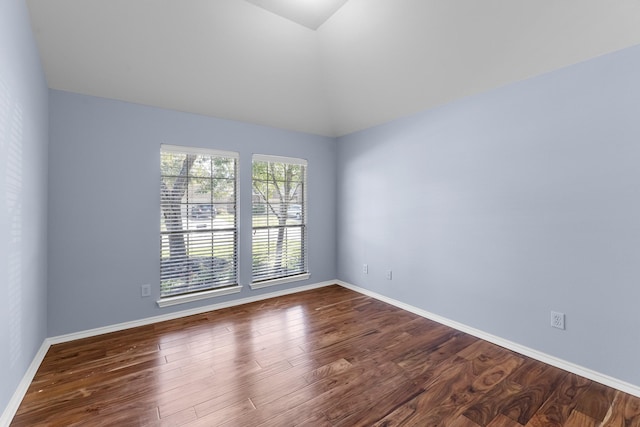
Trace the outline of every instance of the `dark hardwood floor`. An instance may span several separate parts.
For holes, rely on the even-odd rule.
[[[13,426],[183,426],[450,426],[454,427],[501,426],[640,426],[640,399],[531,359],[338,286],[330,287],[52,346],[35,377],[13,421]]]

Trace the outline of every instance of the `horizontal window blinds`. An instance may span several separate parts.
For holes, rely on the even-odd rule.
[[[162,145],[161,154],[161,298],[237,285],[237,249],[238,241],[236,204],[237,198],[237,153]]]
[[[258,155],[254,155],[252,166],[252,219],[253,223],[252,236],[252,261],[253,283],[303,274],[308,272],[307,263],[307,255],[306,174],[307,162],[303,159]]]

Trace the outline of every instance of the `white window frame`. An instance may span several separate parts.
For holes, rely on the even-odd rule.
[[[267,274],[265,278],[256,278],[257,271],[255,263],[256,257],[256,243],[259,242],[260,237],[256,237],[258,233],[266,231],[269,233],[282,227],[278,225],[268,225],[254,226],[255,217],[261,213],[257,213],[252,199],[252,278],[251,289],[258,289],[266,287],[308,279],[310,276],[308,264],[308,209],[307,196],[308,174],[308,163],[306,159],[258,154],[254,154],[252,158],[252,195],[256,196],[254,184],[253,166],[255,162],[278,163],[284,163],[292,165],[304,166],[304,173],[302,179],[302,194],[299,224],[285,225],[284,228],[289,229],[294,229],[298,228],[300,231],[300,250],[302,257],[302,266],[299,273],[281,275]]]
[[[163,296],[161,291],[161,298],[157,301],[158,307],[163,307],[240,292],[242,287],[238,284],[238,250],[239,241],[238,234],[239,162],[239,153],[235,152],[162,144],[160,152],[194,155],[202,155],[232,159],[234,163],[234,174],[233,179],[234,191],[232,224],[224,227],[214,225],[214,218],[211,218],[211,226],[203,230],[190,228],[192,219],[191,209],[199,203],[189,201],[189,190],[187,186],[185,191],[186,203],[182,195],[180,200],[182,233],[179,229],[172,232],[166,229],[160,231],[161,282],[172,278],[171,266],[163,265],[163,251],[167,250],[167,240],[162,238],[171,234],[182,234],[187,245],[187,251],[190,250],[190,239],[197,240],[199,235],[207,245],[209,243],[207,233],[211,233],[211,259],[215,258],[214,245],[215,236],[220,235],[226,238],[232,233],[233,251],[231,261],[231,277],[224,279],[224,284],[218,284],[214,281],[210,282],[211,286],[203,286],[199,289]],[[179,176],[177,175],[163,175],[161,170],[161,182],[166,178]],[[188,254],[185,258],[185,264],[191,262]],[[204,179],[210,179],[212,187],[215,177],[213,176]],[[177,281],[182,277],[179,273],[174,275]],[[161,194],[161,215],[163,215],[162,205],[163,199]],[[211,206],[216,206],[212,195]]]

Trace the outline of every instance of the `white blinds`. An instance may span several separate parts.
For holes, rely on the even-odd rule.
[[[236,212],[237,188],[237,153],[161,145],[161,298],[230,286],[237,285],[237,216]]]
[[[306,247],[306,160],[300,159],[254,155],[252,170],[253,191],[252,212],[253,227],[252,238],[252,247],[253,283],[308,273]]]

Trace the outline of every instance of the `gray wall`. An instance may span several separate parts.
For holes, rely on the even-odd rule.
[[[640,71],[640,46],[618,52],[338,139],[338,275],[340,279],[496,335],[640,386],[638,359],[640,352]],[[566,313],[566,331],[550,328],[550,309]],[[384,270],[393,269],[393,281],[385,280]],[[362,263],[369,264],[369,275],[362,274]]]
[[[57,91],[50,91],[50,137],[51,143],[49,185],[49,335],[54,336],[118,323],[334,279],[336,275],[335,248],[335,139],[281,130]],[[160,309],[155,302],[159,297],[160,143],[238,151],[240,155],[240,284],[248,285],[251,277],[251,154],[257,153],[308,158],[308,219],[310,280],[253,291],[247,286],[238,294]],[[152,298],[140,298],[140,284],[152,284]]]
[[[2,413],[46,336],[46,287],[47,195],[46,191],[48,136],[47,88],[35,43],[32,36],[26,3],[21,0],[3,0],[0,4],[0,295],[0,396],[0,413]]]

